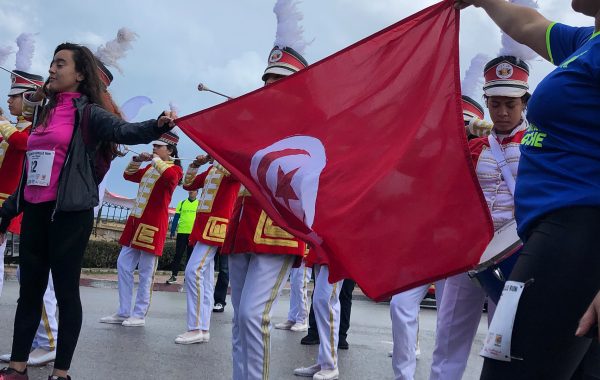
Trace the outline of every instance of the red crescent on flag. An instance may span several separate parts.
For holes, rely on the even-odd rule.
[[[296,155],[306,155],[310,156],[309,152],[303,149],[283,149],[283,150],[271,152],[266,154],[261,160],[258,166],[257,171],[257,176],[259,181],[261,185],[264,189],[269,189],[267,183],[266,176],[267,172],[273,161],[279,158],[287,156]]]

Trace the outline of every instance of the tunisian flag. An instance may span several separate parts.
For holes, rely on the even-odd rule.
[[[458,50],[458,14],[449,0],[428,8],[337,53],[287,78],[241,97],[176,120],[187,135],[236,176],[260,202],[270,217],[289,232],[311,244],[319,255],[327,258],[330,266],[330,281],[353,278],[369,297],[379,300],[403,290],[473,268],[494,232],[491,221],[470,161],[461,110]]]

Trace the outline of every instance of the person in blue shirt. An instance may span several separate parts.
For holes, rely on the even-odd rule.
[[[515,197],[515,213],[519,235],[525,244],[509,280],[525,284],[516,312],[511,343],[511,362],[485,359],[481,379],[571,379],[593,341],[583,336],[598,322],[600,314],[600,36],[600,0],[572,0],[572,8],[577,12],[595,18],[595,27],[574,27],[552,22],[533,9],[501,0],[455,0],[455,8],[462,9],[469,5],[481,7],[503,31],[517,41],[526,45],[558,67],[537,86],[529,103],[527,118],[531,126],[521,142],[521,153]]]

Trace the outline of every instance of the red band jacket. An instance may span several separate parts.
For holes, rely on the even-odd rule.
[[[139,184],[138,193],[124,230],[119,241],[121,245],[138,249],[161,257],[168,228],[168,207],[175,189],[182,177],[182,169],[170,161],[163,161],[158,158],[154,158],[151,164],[141,169],[141,163],[131,161],[124,173],[125,179]]]

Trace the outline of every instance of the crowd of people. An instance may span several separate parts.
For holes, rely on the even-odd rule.
[[[166,111],[157,119],[136,123],[125,122],[107,90],[113,78],[107,66],[86,47],[64,42],[55,49],[47,78],[24,71],[14,71],[8,99],[9,111],[19,121],[13,125],[0,113],[0,253],[4,251],[7,231],[20,234],[19,278],[20,290],[8,367],[0,370],[0,380],[28,380],[27,366],[55,361],[50,380],[66,380],[82,325],[79,280],[83,255],[92,230],[93,210],[99,200],[98,188],[114,158],[120,155],[118,144],[152,143],[154,151],[135,155],[125,170],[124,179],[139,184],[137,196],[119,242],[122,246],[118,261],[119,304],[116,312],[99,321],[129,327],[143,327],[150,306],[155,272],[168,232],[168,209],[175,188],[181,184],[190,197],[179,203],[171,236],[177,232],[177,253],[168,283],[175,283],[185,251],[189,257],[185,270],[187,313],[186,331],[173,339],[176,344],[210,343],[211,311],[224,311],[227,282],[231,282],[233,379],[269,379],[273,307],[289,277],[292,289],[288,319],[274,325],[277,329],[308,332],[301,343],[320,345],[316,362],[294,370],[294,375],[322,380],[339,378],[338,348],[346,350],[353,280],[328,283],[328,259],[315,255],[307,244],[279,227],[234,175],[208,155],[200,155],[183,171],[178,158],[178,135],[172,131],[177,115]],[[438,317],[430,379],[462,379],[486,298],[492,339],[486,339],[481,379],[600,379],[598,337],[588,336],[600,318],[600,259],[594,238],[600,230],[600,50],[600,0],[573,0],[573,10],[595,18],[595,27],[573,27],[549,21],[536,10],[501,0],[454,0],[457,10],[472,5],[482,8],[505,33],[557,66],[531,93],[528,63],[516,54],[499,56],[487,62],[482,73],[485,105],[492,121],[484,123],[484,107],[472,98],[463,97],[463,113],[473,167],[497,232],[514,222],[523,246],[517,253],[515,266],[504,273],[507,286],[496,294],[484,292],[466,272],[436,282]],[[419,304],[430,286],[426,285],[394,295],[390,304],[393,337],[392,368],[396,379],[414,379],[416,366]],[[283,38],[279,30],[262,79],[266,87],[307,67],[301,38]],[[289,28],[285,3],[296,13],[294,1],[280,0],[275,8],[279,24],[287,24],[286,31],[301,36],[301,27]],[[486,352],[488,345],[501,345],[497,338],[508,338],[509,348],[502,360]],[[310,313],[307,286],[312,272],[315,282]],[[140,278],[136,297],[132,303],[135,268]],[[215,292],[215,258],[220,269]],[[61,318],[56,322],[56,304]]]

